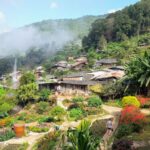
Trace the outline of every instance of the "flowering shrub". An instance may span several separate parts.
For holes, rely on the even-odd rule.
[[[140,107],[140,103],[136,97],[134,96],[125,96],[124,98],[123,96],[122,103],[123,108],[124,107],[129,106],[133,106],[131,105],[138,107]]]
[[[120,123],[123,124],[128,124],[133,123],[140,124],[144,122],[145,118],[144,114],[140,112],[139,108],[138,108],[134,106],[128,106],[124,108],[121,112]]]
[[[142,107],[150,107],[150,98],[143,97],[141,96],[137,96],[137,98],[139,101]]]

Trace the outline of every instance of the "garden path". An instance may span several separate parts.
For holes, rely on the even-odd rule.
[[[106,105],[102,105],[102,108],[106,111],[111,114],[114,119],[113,124],[113,131],[109,136],[106,132],[104,135],[101,142],[100,143],[100,147],[99,145],[100,150],[108,150],[108,143],[109,139],[110,139],[117,128],[118,126],[120,113],[122,109],[117,107],[108,106]]]
[[[123,109],[122,108],[111,106],[106,105],[102,105],[102,108],[109,113],[112,114],[119,112]],[[142,108],[143,109],[140,109],[142,113],[144,113],[146,115],[150,115],[150,109],[146,109]]]
[[[67,109],[67,107],[63,105],[63,101],[66,100],[62,97],[58,97],[57,100],[57,106],[59,106],[65,109],[66,111]]]

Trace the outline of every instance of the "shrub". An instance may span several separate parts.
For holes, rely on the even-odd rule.
[[[49,130],[49,128],[43,127],[36,127],[34,126],[32,127],[33,126],[27,128],[30,130],[30,131],[39,133],[44,132],[48,132]]]
[[[39,142],[35,145],[35,149],[38,150],[54,150],[56,145],[58,145],[58,144],[60,140],[59,141],[60,136],[60,132],[59,131],[57,132],[52,132],[54,133],[51,132],[46,135],[38,141]]]
[[[51,113],[52,116],[58,116],[59,117],[65,114],[65,110],[61,107],[60,106],[56,106],[52,108]]]
[[[150,98],[143,97],[139,96],[137,96],[137,98],[139,101],[141,105],[141,107],[147,107],[145,108],[150,107]]]
[[[49,104],[48,102],[41,102],[43,101],[40,102],[36,104],[36,108],[37,110],[36,111],[40,114],[41,114],[47,111]]]
[[[74,119],[77,120],[82,118],[83,116],[83,111],[79,108],[74,109],[76,108],[72,109],[71,109],[69,113],[69,116]]]
[[[2,88],[0,86],[0,97],[6,94],[6,91]]]
[[[52,117],[48,117],[44,116],[44,117],[39,118],[38,122],[40,123],[45,122],[50,122],[48,123],[53,122],[56,120]]]
[[[19,114],[18,114],[17,118],[19,121],[23,121],[27,123],[30,123],[38,120],[39,118],[39,116],[35,114],[31,114],[23,112]]]
[[[84,101],[84,98],[80,96],[81,97],[77,96],[79,97],[75,97],[71,100],[75,103],[80,102],[82,102]]]
[[[49,94],[50,96],[51,92],[49,89],[42,89],[39,94],[40,98],[40,100],[45,101],[49,99]]]
[[[37,92],[37,85],[33,83],[31,83],[29,84],[20,86],[17,92],[17,96],[19,103],[23,104],[24,105],[30,101],[37,100],[38,99]]]
[[[132,127],[132,131],[138,133],[142,130],[142,125],[140,124],[132,123],[131,125]]]
[[[13,108],[12,107],[9,103],[5,102],[4,103],[0,105],[0,116],[2,117],[6,116],[6,115],[8,112],[9,111]]]
[[[132,123],[141,124],[145,121],[145,117],[143,113],[140,112],[139,108],[138,108],[134,106],[128,106],[124,108],[121,112],[120,123],[123,124],[128,124]]]
[[[131,105],[138,107],[140,107],[140,103],[137,99],[136,97],[132,96],[125,96],[127,97],[123,97],[122,102],[122,106],[124,107],[129,106],[133,106]]]
[[[15,119],[11,117],[6,117],[8,118],[1,119],[0,122],[0,127],[8,126],[12,126],[14,124],[15,120]]]
[[[32,83],[34,83],[36,80],[35,75],[33,73],[29,72],[28,72],[24,74],[23,74],[21,78],[20,79],[20,83],[21,87],[22,85],[26,85]]]
[[[106,131],[106,120],[97,120],[95,121],[94,121],[90,128],[91,133],[96,137],[100,137],[104,135]]]
[[[104,90],[101,84],[95,84],[97,85],[93,85],[88,88],[94,93],[100,94],[103,93],[103,89]]]
[[[72,103],[74,104],[70,104],[68,108],[68,110],[74,109],[75,108],[79,108],[79,105],[76,103]]]
[[[88,98],[88,106],[93,107],[99,107],[102,103],[101,97],[100,99],[98,96],[90,96],[92,97]]]
[[[122,140],[119,140],[113,143],[112,148],[112,150],[133,150],[132,146],[133,144],[133,142],[129,140],[124,139],[120,139]]]
[[[118,130],[116,136],[118,139],[123,137],[126,136],[130,135],[132,132],[132,126],[129,124],[124,124],[122,125],[118,128]]]
[[[9,140],[10,139],[14,137],[15,137],[15,133],[11,130],[6,130],[8,131],[4,131],[4,132],[0,134],[0,142]]]

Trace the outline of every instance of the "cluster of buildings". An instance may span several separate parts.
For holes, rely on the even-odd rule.
[[[86,93],[90,92],[88,87],[93,85],[100,84],[105,85],[114,82],[119,79],[120,79],[125,75],[124,68],[121,66],[117,66],[118,62],[116,59],[102,59],[95,62],[94,68],[96,68],[100,66],[105,69],[102,69],[97,71],[83,72],[82,71],[84,67],[88,64],[88,59],[84,56],[78,58],[74,59],[73,57],[68,57],[68,62],[67,61],[61,61],[57,62],[53,67],[52,65],[52,69],[63,70],[68,70],[70,69],[75,71],[73,72],[79,72],[73,74],[64,76],[60,78],[57,78],[52,75],[46,75],[46,74],[43,67],[41,66],[37,67],[34,71],[34,73],[36,77],[39,88],[48,88],[52,90],[56,90],[58,86],[61,87],[61,92],[69,94],[74,93]],[[15,76],[13,72],[8,76],[12,79],[14,75],[15,77],[18,82],[21,76],[22,75],[20,71],[15,71]],[[0,80],[1,80],[5,81],[5,77],[1,77]],[[71,61],[73,63],[67,63]]]
[[[125,75],[124,68],[121,66],[117,66],[117,62],[118,63],[116,59],[101,59],[94,64],[97,66],[103,66],[104,69],[98,70],[100,71],[84,72],[80,72],[69,75],[63,76],[62,78],[58,79],[53,82],[43,82],[39,83],[39,88],[48,88],[54,90],[56,90],[59,85],[61,88],[61,92],[66,94],[87,93],[89,92],[89,86],[99,84],[105,85],[116,81],[116,80],[120,79]],[[59,64],[61,63],[57,63],[57,67],[62,67],[63,66]],[[67,66],[69,65],[65,62],[63,67]],[[82,66],[80,69],[82,70]],[[74,66],[73,64],[72,66]],[[61,68],[57,68],[59,69]]]

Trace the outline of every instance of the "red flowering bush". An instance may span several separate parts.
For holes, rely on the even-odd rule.
[[[140,112],[140,109],[134,106],[128,106],[126,107],[121,111],[120,124],[132,124],[130,123],[140,124],[144,122],[145,120],[145,115],[144,114]]]
[[[142,107],[150,107],[150,98],[139,96],[137,96],[137,98],[139,101]]]

